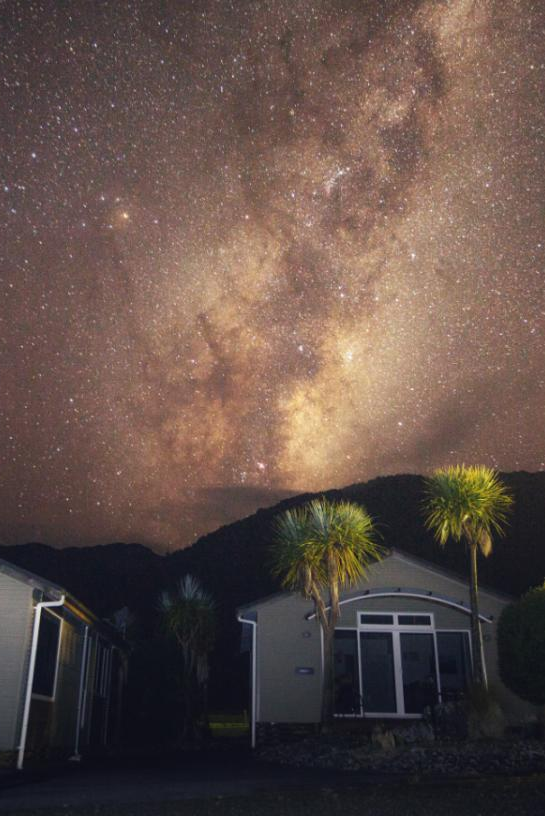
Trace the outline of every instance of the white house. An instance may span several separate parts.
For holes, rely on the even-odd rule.
[[[97,750],[116,739],[119,731],[122,693],[126,680],[127,648],[122,638],[112,626],[101,621],[68,591],[19,567],[0,559],[0,752],[5,762],[14,762],[20,770],[26,759],[55,756],[79,758],[84,750]]]
[[[432,702],[453,699],[465,691],[471,675],[470,605],[467,581],[458,576],[398,550],[392,550],[387,558],[370,566],[368,578],[341,596],[341,615],[335,633],[335,713],[338,717],[402,720],[422,718],[423,709]],[[316,723],[320,721],[323,654],[323,637],[312,604],[298,593],[281,593],[246,605],[238,610],[238,619],[243,625],[243,636],[251,651],[252,680],[251,700],[253,744],[261,725],[269,723],[299,725]],[[529,715],[529,707],[508,691],[499,679],[496,643],[497,622],[502,610],[512,599],[488,589],[480,589],[480,606],[484,659],[489,685],[494,687],[509,718],[514,722]]]

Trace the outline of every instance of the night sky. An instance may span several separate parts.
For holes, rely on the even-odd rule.
[[[447,463],[484,463],[504,470],[545,469],[545,317],[544,266],[545,4],[540,0],[154,0],[81,0],[50,2],[6,0],[0,3],[0,201],[0,473],[1,541],[6,544],[38,539],[54,545],[139,541],[163,551],[188,544],[203,533],[294,493],[337,487],[392,472],[424,472]]]

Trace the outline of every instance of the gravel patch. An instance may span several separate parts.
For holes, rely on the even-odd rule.
[[[360,738],[343,736],[308,738],[296,743],[269,746],[259,749],[258,756],[263,761],[298,767],[309,767],[405,776],[430,777],[477,777],[485,775],[522,775],[545,772],[545,744],[539,741],[519,740],[513,741],[507,740],[468,742],[461,744],[447,744],[405,745],[386,750],[378,749]]]

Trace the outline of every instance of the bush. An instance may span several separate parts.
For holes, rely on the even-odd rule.
[[[498,629],[498,652],[500,676],[507,687],[523,699],[539,706],[545,705],[545,585],[532,589],[519,600],[504,609],[500,618]]]

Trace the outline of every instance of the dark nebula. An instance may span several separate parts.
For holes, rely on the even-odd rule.
[[[57,546],[134,539],[161,549],[187,545],[199,535],[290,493],[334,487],[388,473],[424,471],[453,462],[480,462],[508,470],[545,468],[544,265],[545,6],[538,0],[271,0],[7,1],[1,4],[0,166],[1,466],[2,541],[9,543],[39,538]]]

